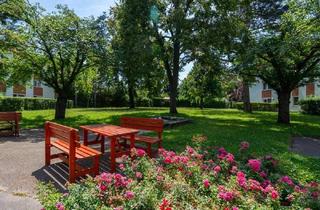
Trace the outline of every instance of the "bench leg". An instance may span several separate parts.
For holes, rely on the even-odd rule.
[[[69,181],[70,183],[74,183],[75,181],[76,164],[75,160],[72,160],[69,156]]]
[[[45,147],[45,165],[48,166],[51,164],[51,148],[49,144],[46,144]]]
[[[99,156],[95,156],[97,157],[94,157],[93,162],[93,175],[94,177],[98,175],[99,173]]]

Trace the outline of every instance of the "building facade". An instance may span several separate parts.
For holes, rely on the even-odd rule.
[[[34,79],[33,79],[26,85],[14,85],[11,87],[6,86],[6,84],[2,82],[0,82],[0,95],[6,96],[17,97],[38,97],[54,99],[55,97],[55,93],[54,89],[43,84],[40,80]]]
[[[257,79],[256,83],[250,86],[250,101],[253,102],[263,102],[267,103],[276,102],[278,101],[276,91],[275,91],[269,87],[267,83],[263,82],[261,79]],[[307,97],[316,96],[320,96],[320,81],[314,81],[316,82],[305,84],[307,85],[294,89],[291,93],[290,108],[293,109],[299,109],[300,107],[298,104],[299,100],[306,99]]]

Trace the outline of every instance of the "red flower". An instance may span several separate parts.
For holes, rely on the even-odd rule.
[[[160,207],[160,210],[172,210],[170,202],[166,199],[164,198],[162,201],[162,202],[159,207]]]

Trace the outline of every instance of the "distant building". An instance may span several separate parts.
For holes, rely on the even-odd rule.
[[[30,81],[30,84],[24,85],[14,85],[11,87],[6,86],[5,82],[0,82],[0,95],[6,96],[17,97],[36,97],[49,98],[54,99],[55,97],[55,93],[54,89],[45,85],[39,80],[38,80],[34,78]]]
[[[270,88],[268,84],[259,79],[258,78],[256,83],[250,86],[250,101],[253,102],[264,102],[266,103],[277,102],[278,100],[276,91]],[[298,101],[312,96],[320,96],[320,81],[314,81],[316,82],[306,84],[306,85],[295,89],[291,92],[290,109],[299,109]]]

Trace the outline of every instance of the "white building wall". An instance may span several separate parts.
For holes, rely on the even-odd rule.
[[[47,86],[42,84],[43,92],[43,97],[46,98],[55,98],[55,93],[53,89],[53,88]]]
[[[253,102],[263,102],[262,99],[261,91],[263,88],[263,84],[261,82],[258,82],[254,83],[254,84],[250,86],[249,90],[250,96],[250,101]]]
[[[7,87],[6,90],[5,96],[13,96],[13,87]]]
[[[249,89],[250,93],[250,101],[253,102],[263,102],[262,94],[263,88],[263,81],[259,79],[257,79],[257,82],[251,85]],[[299,100],[302,100],[307,98],[306,93],[306,86],[301,86],[303,87],[299,87]],[[320,96],[320,81],[316,81],[318,82],[315,82],[315,96]],[[293,110],[299,110],[300,108],[300,106],[298,105],[294,105],[293,101],[294,101],[292,96],[291,95],[290,104],[290,108]],[[276,91],[272,90],[272,102],[277,102],[278,100]]]

